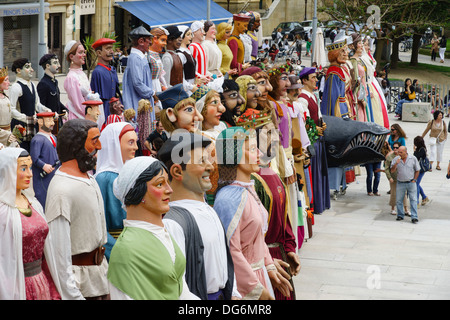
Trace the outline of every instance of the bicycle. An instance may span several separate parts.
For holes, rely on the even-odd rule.
[[[412,49],[412,45],[413,41],[412,39],[408,39],[400,42],[399,47],[399,51],[404,52],[406,52]]]

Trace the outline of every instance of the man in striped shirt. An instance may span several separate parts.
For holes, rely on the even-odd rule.
[[[211,74],[207,70],[208,63],[206,53],[202,45],[201,44],[204,38],[204,24],[199,21],[194,21],[191,26],[191,30],[193,34],[192,44],[188,45],[194,59],[196,60],[197,64],[196,77],[201,79],[203,83],[207,83],[212,80]]]

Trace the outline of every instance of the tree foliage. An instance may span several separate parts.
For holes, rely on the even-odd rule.
[[[321,6],[318,10],[328,14],[334,19],[345,23],[349,26],[361,25],[365,25],[370,15],[366,9],[371,5],[377,5],[380,9],[380,19],[381,29],[376,29],[378,44],[385,45],[387,41],[391,41],[393,45],[391,63],[394,67],[398,59],[398,44],[402,38],[409,37],[413,37],[413,49],[411,57],[411,64],[416,64],[420,45],[420,39],[428,27],[439,36],[443,29],[450,28],[450,9],[449,0],[334,0],[334,6]],[[361,33],[368,33],[373,30],[363,29]],[[377,60],[381,58],[381,52],[375,55]]]

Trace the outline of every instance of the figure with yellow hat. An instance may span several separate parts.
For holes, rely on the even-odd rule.
[[[8,71],[8,67],[0,68],[0,146],[2,145],[5,147],[18,147],[17,138],[12,134],[11,125],[11,103],[9,99],[4,92],[9,89],[10,84],[9,80]]]

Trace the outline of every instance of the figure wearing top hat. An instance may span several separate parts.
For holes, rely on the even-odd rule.
[[[56,149],[57,138],[51,133],[55,124],[54,118],[55,114],[54,112],[44,112],[36,114],[39,130],[31,141],[30,155],[33,163],[32,167],[33,177],[33,186],[36,197],[43,207],[45,208],[47,192],[49,184],[55,173],[55,169],[57,169],[60,163]]]
[[[136,116],[138,115],[139,101],[142,99],[148,100],[151,108],[147,108],[144,114],[137,120],[139,128],[140,140],[144,141],[153,128],[149,125],[155,121],[154,99],[153,97],[155,93],[152,84],[152,72],[145,54],[148,52],[153,36],[147,29],[141,26],[128,33],[132,43],[132,47],[128,58],[127,67],[124,73],[122,85],[123,99],[123,103],[126,109],[134,109]],[[143,146],[144,155],[149,155],[150,151]]]
[[[60,92],[56,75],[61,67],[60,62],[58,58],[55,54],[49,53],[41,57],[39,64],[44,70],[44,75],[39,82],[37,86],[37,90],[39,97],[41,103],[47,107],[53,112],[60,115],[65,114],[67,109],[64,105],[60,100]],[[59,118],[54,127],[52,133],[56,135],[59,129],[63,124],[62,118]]]
[[[115,67],[111,65],[114,55],[114,46],[115,40],[108,38],[100,38],[92,44],[92,48],[95,50],[98,60],[97,65],[93,70],[90,84],[93,91],[99,93],[101,100],[102,98],[103,103],[105,119],[109,117],[109,100],[114,97],[122,98],[119,87],[119,81]]]

